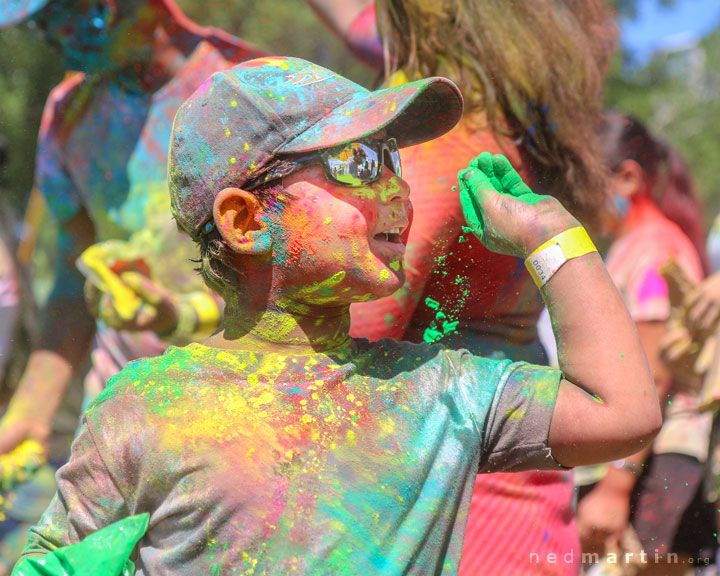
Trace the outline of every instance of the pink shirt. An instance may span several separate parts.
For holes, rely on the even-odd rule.
[[[629,231],[613,243],[606,258],[607,269],[621,293],[633,319],[637,322],[665,322],[671,313],[667,285],[659,271],[660,267],[670,259],[674,260],[693,282],[700,282],[703,277],[701,261],[692,243],[679,227],[662,215],[657,209],[647,206],[633,224]],[[707,458],[708,442],[712,415],[697,413],[698,401],[696,395],[683,392],[674,392],[666,408],[663,428],[654,443],[654,453],[676,453],[689,455],[703,462]]]

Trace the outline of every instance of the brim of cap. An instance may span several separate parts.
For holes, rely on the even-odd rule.
[[[2,0],[0,3],[0,29],[8,27],[19,23],[25,20],[46,6],[51,0]]]
[[[395,137],[399,147],[412,146],[441,136],[454,127],[462,117],[463,107],[463,98],[457,86],[449,80],[441,77],[433,77],[374,92],[359,93],[340,106],[334,109],[324,118],[278,149],[275,153],[301,153],[343,144],[384,130],[387,137]]]

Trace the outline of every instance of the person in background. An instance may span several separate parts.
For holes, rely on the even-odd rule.
[[[195,279],[189,241],[181,236],[169,215],[166,176],[167,151],[173,116],[181,102],[212,73],[260,54],[254,47],[218,30],[201,27],[188,19],[172,0],[98,0],[8,0],[0,3],[0,28],[27,20],[58,51],[68,70],[81,71],[66,78],[50,94],[42,118],[36,164],[36,184],[58,224],[58,253],[53,290],[42,313],[40,345],[32,354],[26,370],[0,426],[0,453],[7,453],[26,439],[35,439],[47,448],[53,419],[71,377],[84,360],[94,335],[93,371],[87,381],[90,398],[129,360],[161,353],[170,341],[187,341],[206,335],[216,328],[220,314],[218,304]],[[89,287],[101,319],[97,326],[84,300],[84,278],[74,263],[93,242],[121,242],[142,246],[141,271],[122,277],[103,264],[100,269],[118,285],[127,280],[123,290],[141,302],[132,313],[120,319],[112,312],[119,303],[101,284]],[[117,261],[130,254],[120,252]]]
[[[670,146],[656,138],[636,119],[613,112],[602,122],[600,131],[604,155],[612,171],[610,188],[617,206],[613,241],[606,258],[608,270],[628,306],[645,348],[665,415],[663,427],[655,442],[639,453],[605,467],[601,480],[579,489],[578,523],[584,550],[601,550],[610,542],[619,540],[628,525],[632,525],[647,556],[647,561],[639,566],[643,575],[683,575],[689,563],[704,565],[714,557],[716,527],[712,508],[703,498],[703,466],[707,457],[711,415],[698,413],[698,399],[691,383],[671,373],[660,355],[671,309],[667,283],[661,273],[662,266],[672,259],[692,283],[701,281],[707,269],[702,227],[702,211],[686,165]],[[677,555],[678,561],[672,562],[671,553]]]
[[[321,20],[339,37],[343,40],[355,56],[369,67],[379,73],[383,73],[383,47],[379,36],[377,32],[375,6],[373,0],[307,0],[308,5],[313,9]]]
[[[513,357],[537,363],[547,363],[535,326],[543,306],[521,260],[484,249],[466,230],[458,197],[447,193],[466,158],[480,151],[503,152],[535,190],[556,196],[586,224],[598,228],[608,203],[605,188],[606,174],[594,128],[600,112],[602,84],[617,32],[605,1],[570,2],[545,1],[514,3],[512,11],[502,0],[424,2],[420,0],[380,0],[355,9],[358,18],[351,22],[340,0],[308,0],[353,47],[360,38],[363,54],[373,54],[376,68],[385,70],[388,82],[439,73],[458,82],[467,102],[463,119],[455,129],[443,137],[404,152],[404,175],[413,190],[414,221],[405,260],[407,282],[395,295],[370,303],[352,305],[352,335],[377,340],[387,336],[416,342],[440,340],[447,346],[493,357]],[[462,557],[461,573],[470,575],[578,574],[580,550],[572,505],[574,487],[569,471],[531,471],[518,474],[494,474],[477,476]],[[565,561],[547,562],[550,554]],[[536,553],[542,564],[531,563]]]
[[[0,233],[0,384],[4,383],[5,373],[8,366],[12,348],[12,337],[19,317],[20,305],[20,299],[18,275],[13,256],[7,243],[7,239]],[[0,136],[0,176],[2,176],[7,157],[7,142]],[[3,184],[0,178],[0,192]],[[2,232],[6,230],[5,225]]]

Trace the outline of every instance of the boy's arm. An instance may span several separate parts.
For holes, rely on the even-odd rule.
[[[74,443],[70,461],[57,472],[56,478],[58,489],[51,503],[36,526],[30,529],[26,546],[23,552],[22,558],[48,553],[60,547],[77,543],[92,533],[125,517],[130,514],[126,500],[119,488],[117,482],[106,466],[105,460],[99,451],[86,421]],[[123,438],[121,433],[117,439]]]
[[[574,466],[618,459],[638,451],[657,434],[662,423],[658,401],[645,355],[635,326],[598,253],[593,252],[584,256],[568,260],[541,289],[551,317],[558,346],[559,363],[564,375],[554,409],[548,443],[556,460],[564,466]],[[470,228],[487,247],[498,252],[526,258],[539,246],[560,233],[579,224],[554,198],[536,195],[526,186],[504,157],[482,154],[459,174],[461,201]]]

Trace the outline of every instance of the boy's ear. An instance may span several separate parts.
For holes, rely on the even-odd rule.
[[[215,224],[220,234],[227,245],[236,252],[243,254],[259,254],[269,251],[271,243],[266,224],[260,216],[263,212],[262,207],[256,197],[250,192],[238,188],[230,187],[224,189],[215,197],[213,209],[213,216]]]

